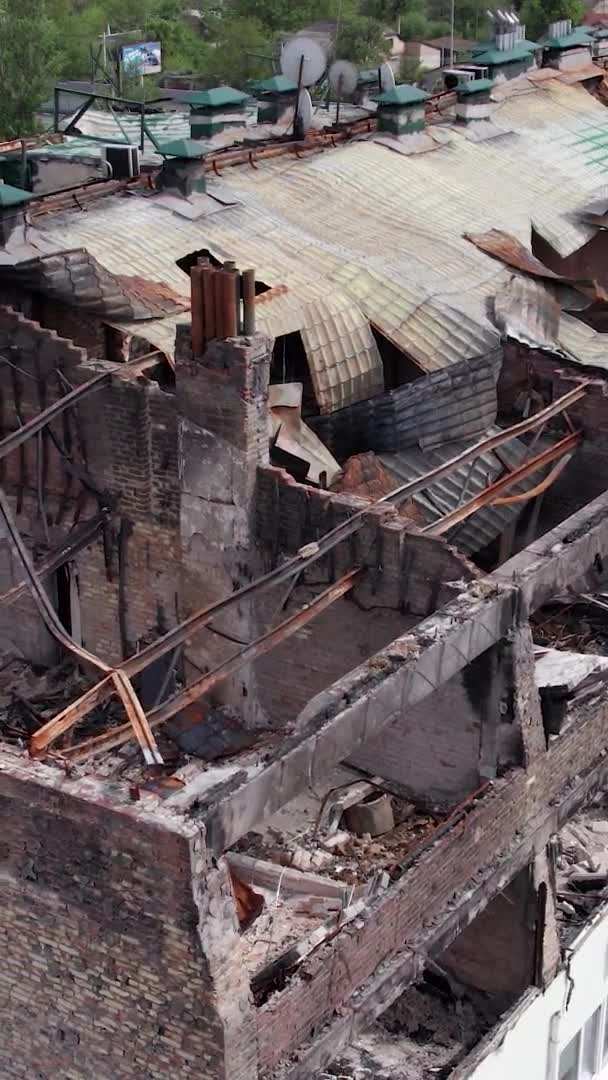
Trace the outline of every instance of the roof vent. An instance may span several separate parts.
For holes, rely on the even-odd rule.
[[[140,172],[140,166],[139,151],[138,147],[130,145],[111,144],[104,147],[104,153],[105,159],[111,170],[111,177],[116,180],[121,179],[126,179],[139,176]]]

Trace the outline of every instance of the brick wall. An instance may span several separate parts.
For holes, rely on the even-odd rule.
[[[180,545],[176,399],[151,379],[140,377],[129,380],[114,378],[84,398],[45,429],[41,442],[34,437],[3,461],[3,482],[16,512],[19,527],[31,551],[42,557],[48,546],[41,513],[41,492],[50,547],[63,542],[76,520],[84,520],[112,499],[116,515],[106,534],[73,560],[78,580],[83,644],[112,663],[135,649],[139,641],[156,636],[178,621]],[[18,427],[18,412],[25,421],[66,393],[56,374],[59,369],[71,385],[80,385],[105,367],[105,363],[89,361],[84,350],[12,310],[0,308],[0,348],[8,353],[14,366],[0,365],[1,432],[6,433]],[[8,609],[0,609],[0,634],[10,635],[16,619],[32,631],[30,658],[44,663],[52,659],[47,636],[28,597]],[[11,571],[1,583],[5,589],[21,578],[18,571]],[[67,451],[73,465],[71,473],[57,444]],[[38,446],[42,446],[42,465],[38,464]]]
[[[538,912],[538,896],[532,880],[532,868],[527,866],[487,906],[459,935],[441,956],[440,965],[448,970],[462,983],[485,994],[499,1013],[508,1008],[534,980],[535,929]]]
[[[407,531],[393,508],[387,506],[371,510],[363,527],[312,568],[308,576],[318,594],[320,581],[328,584],[358,564],[367,570],[348,596],[331,607],[255,666],[262,705],[273,723],[281,725],[294,720],[310,698],[381,649],[416,622],[419,615],[431,613],[453,594],[449,582],[470,580],[478,573],[471,563],[443,541]],[[266,569],[274,566],[283,553],[294,554],[300,547],[315,540],[369,504],[367,500],[347,495],[338,495],[296,483],[287,473],[275,467],[258,468],[256,496],[256,530]],[[269,593],[257,602],[258,620],[263,629],[274,624],[308,600],[314,593],[298,588],[285,612],[279,612],[281,594]]]
[[[196,837],[143,811],[110,807],[89,779],[64,791],[53,771],[39,765],[25,765],[3,753],[0,789],[2,822],[0,890],[2,894],[0,989],[0,1074],[4,1080],[117,1080],[136,1077],[220,1080],[230,1059],[232,1076],[247,1080],[255,1074],[255,1044],[242,1008],[242,977],[230,964],[231,941],[237,942],[234,909],[229,893],[197,893]],[[222,975],[212,975],[216,961],[209,933],[212,923],[225,938],[227,954]],[[218,994],[235,1012],[230,1018]]]
[[[343,1007],[347,1008],[353,994],[395,950],[428,948],[427,940],[435,921],[494,867],[498,859],[535,832],[554,806],[567,796],[574,776],[582,777],[592,768],[600,768],[608,741],[608,707],[604,703],[579,720],[535,766],[532,777],[519,768],[495,783],[490,793],[480,799],[467,816],[415,858],[400,880],[357,925],[345,928],[336,940],[323,946],[283,991],[275,994],[257,1012],[260,1064],[265,1076]]]

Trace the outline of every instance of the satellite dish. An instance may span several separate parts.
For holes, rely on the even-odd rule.
[[[342,96],[353,93],[356,88],[358,79],[358,73],[356,68],[351,62],[344,60],[337,60],[332,63],[328,73],[328,76],[331,87]]]
[[[313,116],[314,114],[312,100],[308,89],[302,89],[298,95],[297,110],[298,121],[301,125],[304,134],[311,129],[313,122]]]
[[[280,63],[282,74],[290,81],[296,85],[307,87],[319,81],[326,69],[326,54],[320,43],[314,39],[303,36],[296,36],[284,44],[281,52]]]
[[[383,62],[379,68],[379,78],[381,90],[384,92],[391,90],[395,87],[395,78],[393,70],[388,62]]]

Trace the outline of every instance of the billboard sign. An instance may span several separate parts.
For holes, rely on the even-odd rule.
[[[161,58],[161,43],[157,41],[143,43],[123,45],[121,51],[121,61],[126,74],[132,76],[151,74],[158,74],[162,71]]]

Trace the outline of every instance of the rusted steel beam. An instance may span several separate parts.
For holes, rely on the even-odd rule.
[[[553,446],[542,452],[493,483],[472,499],[437,521],[425,527],[422,531],[431,535],[442,535],[459,523],[465,520],[482,507],[493,503],[499,494],[513,485],[529,476],[574,448],[580,439],[580,433],[570,433]]]
[[[41,430],[64,411],[81,399],[107,382],[114,376],[120,377],[144,370],[143,364],[152,357],[161,354],[159,349],[154,352],[119,365],[114,369],[100,373],[91,379],[70,391],[36,416],[22,425],[19,429],[0,440],[0,459],[15,450],[29,438]]]
[[[325,555],[337,544],[346,539],[361,527],[373,505],[403,501],[450,472],[459,465],[472,461],[482,453],[538,427],[583,397],[589,382],[585,381],[532,417],[481,441],[436,469],[415,480],[402,485],[338,525],[312,545],[307,545],[297,554],[269,573],[249,583],[223,599],[195,612],[187,619],[120,665],[118,669],[131,678],[202,629],[220,613],[249,595],[263,592],[301,573]]]
[[[264,655],[294,634],[351,589],[361,569],[353,569],[297,612],[242,650],[150,712],[147,719],[151,729],[157,727],[197,700],[232,674]],[[111,730],[104,734],[68,748],[63,752],[70,761],[82,761],[100,752],[118,747],[131,738],[133,734],[132,726],[128,724]]]
[[[570,461],[570,455],[567,455],[558,462],[544,480],[528,491],[515,495],[498,498],[494,499],[492,505],[512,505],[527,502],[543,494],[555,481]]]
[[[129,680],[122,672],[116,671],[111,675],[117,693],[122,703],[129,721],[131,732],[137,739],[147,764],[162,764],[163,760],[143,709]]]

